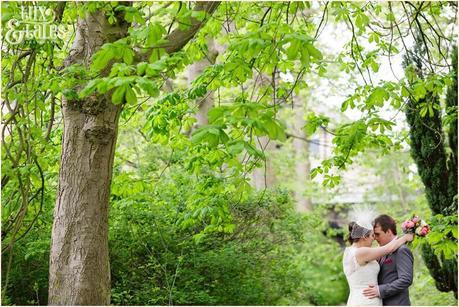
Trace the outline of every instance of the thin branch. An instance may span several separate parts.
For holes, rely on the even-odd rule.
[[[351,56],[353,59],[365,84],[368,85],[368,84],[358,62],[358,61],[354,53],[354,47],[353,42],[355,41],[362,61],[364,61],[364,60],[360,52],[360,48],[356,39],[354,26],[350,16],[346,16],[348,17],[349,24],[350,22],[352,32],[351,47]],[[370,79],[370,84],[371,82],[372,84],[370,75],[369,75]],[[369,74],[369,70],[368,73]]]
[[[329,2],[326,2],[325,5],[321,19],[319,24],[316,30],[314,37],[315,41],[318,38],[320,33],[319,32],[324,21],[324,19],[326,15],[328,10],[328,6]],[[325,28],[325,25],[324,26]]]

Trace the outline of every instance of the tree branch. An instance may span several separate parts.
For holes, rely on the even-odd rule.
[[[148,52],[141,56],[142,61],[147,61],[150,56],[152,52],[158,48],[162,48],[169,54],[176,52],[180,50],[189,42],[208,20],[209,18],[217,8],[221,1],[212,1],[206,2],[202,1],[197,3],[193,10],[194,11],[202,11],[206,12],[206,17],[204,20],[200,21],[195,18],[191,18],[191,23],[190,27],[184,30],[177,28],[170,33],[166,38],[167,42],[159,46],[154,49],[149,50]]]

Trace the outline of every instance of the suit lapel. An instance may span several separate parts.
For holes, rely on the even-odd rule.
[[[383,265],[386,258],[385,254],[384,256],[381,257],[379,261],[380,266],[382,266]]]

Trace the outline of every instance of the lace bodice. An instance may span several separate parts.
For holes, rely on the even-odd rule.
[[[345,249],[343,259],[343,269],[349,285],[350,293],[347,305],[382,305],[381,299],[367,299],[362,293],[363,289],[369,286],[370,284],[377,285],[378,281],[377,279],[380,268],[378,262],[374,260],[369,262],[364,265],[360,265],[357,260],[355,255],[357,248],[352,246]]]

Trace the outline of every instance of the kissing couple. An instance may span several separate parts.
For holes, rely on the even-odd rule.
[[[347,303],[348,306],[377,305],[411,305],[408,291],[413,279],[413,257],[412,253],[405,243],[413,240],[414,234],[405,234],[401,237],[397,237],[396,221],[390,216],[384,214],[377,217],[372,221],[364,218],[353,220],[349,225],[349,242],[351,246],[345,248],[343,259],[343,268],[349,285],[350,291]],[[371,247],[374,240],[378,241],[379,247]]]

